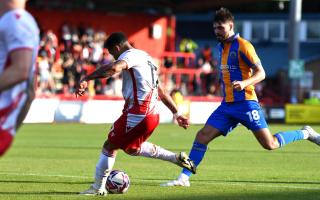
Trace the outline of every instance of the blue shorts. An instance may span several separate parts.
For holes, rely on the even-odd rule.
[[[249,129],[253,131],[268,127],[265,119],[264,114],[258,102],[254,101],[241,101],[237,102],[229,103],[224,102],[211,114],[206,123],[206,125],[209,125],[220,130],[223,134],[225,136],[234,128],[240,123],[247,127]]]

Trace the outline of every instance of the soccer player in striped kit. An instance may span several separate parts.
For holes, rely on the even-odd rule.
[[[299,130],[280,132],[272,135],[268,127],[254,90],[254,85],[265,79],[265,72],[252,44],[248,41],[242,38],[234,32],[234,18],[231,12],[225,8],[220,8],[215,14],[213,25],[214,32],[219,43],[218,47],[220,55],[220,75],[224,97],[221,104],[211,115],[208,119],[205,125],[197,134],[190,153],[189,157],[194,161],[195,165],[199,165],[203,158],[207,149],[207,145],[213,140],[221,135],[226,136],[240,123],[250,129],[262,147],[268,150],[273,150],[295,141],[306,139],[320,146],[320,135],[313,130],[310,126],[306,126]],[[162,184],[162,186],[190,186],[189,180],[191,173],[187,170],[183,170],[177,180]]]
[[[134,156],[141,156],[159,159],[168,161],[195,173],[194,164],[184,152],[177,154],[146,141],[153,132],[159,123],[159,116],[157,106],[159,97],[164,104],[169,108],[180,126],[186,129],[189,125],[188,119],[182,116],[177,113],[177,107],[170,96],[162,88],[158,81],[158,68],[149,54],[143,51],[132,47],[124,34],[120,32],[116,32],[111,34],[104,45],[117,61],[101,67],[81,80],[76,89],[76,95],[83,95],[88,84],[88,81],[99,78],[108,78],[117,73],[122,72],[123,84],[122,91],[125,102],[123,113],[120,117],[113,125],[103,146],[99,161],[96,166],[95,181],[88,189],[80,193],[84,195],[106,195],[105,184],[106,178],[111,171],[115,161],[117,150],[121,149],[128,154]]]
[[[35,94],[34,89],[34,83],[35,65],[39,43],[39,30],[35,20],[25,9],[26,0],[0,0],[0,85],[0,156],[4,154],[9,148],[18,129],[21,125],[28,111]]]

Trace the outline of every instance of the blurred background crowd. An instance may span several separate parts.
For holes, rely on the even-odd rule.
[[[61,28],[61,32],[58,36],[51,30],[47,30],[42,33],[40,46],[37,65],[38,69],[37,90],[37,95],[49,95],[56,94],[73,95],[75,84],[80,80],[82,76],[93,71],[98,67],[114,61],[114,59],[104,47],[104,43],[108,36],[104,31],[96,30],[90,27],[72,27],[65,23]],[[177,63],[173,63],[173,58],[169,57],[163,57],[163,60],[156,59],[161,68],[169,70],[174,67],[197,70],[201,74],[184,74],[181,78],[181,84],[179,88],[175,87],[176,75],[171,76],[167,85],[169,90],[180,90],[184,95],[191,96],[203,96],[220,95],[218,89],[219,85],[218,78],[218,74],[216,70],[217,62],[214,58],[212,49],[209,45],[199,48],[197,44],[191,39],[181,39],[179,46],[180,52],[193,54],[196,56],[186,64],[185,58],[177,59]],[[98,80],[90,84],[89,95],[96,95],[121,96],[121,73],[107,80]]]
[[[37,65],[37,96],[51,96],[58,95],[69,96],[73,95],[75,85],[83,75],[91,72],[100,66],[115,61],[104,47],[104,42],[112,31],[123,31],[127,34],[132,45],[149,53],[159,64],[160,80],[169,92],[178,92],[185,97],[201,97],[210,98],[221,97],[221,93],[219,81],[217,44],[212,31],[212,12],[221,6],[218,2],[208,0],[203,5],[193,1],[173,1],[179,6],[172,6],[169,1],[137,1],[113,2],[109,1],[89,0],[80,1],[74,0],[66,1],[29,0],[30,12],[35,15],[41,28],[41,42]],[[283,105],[289,102],[293,103],[314,102],[320,104],[320,82],[315,78],[320,72],[319,64],[320,36],[320,16],[316,13],[319,2],[308,0],[303,1],[302,17],[298,36],[301,50],[298,59],[293,61],[288,50],[292,49],[290,38],[289,1],[278,0],[272,2],[264,0],[255,1],[251,0],[233,1],[229,0],[225,2],[234,13],[236,18],[235,29],[240,35],[253,43],[267,74],[266,80],[256,85],[256,93],[262,103],[272,105]],[[88,92],[89,96],[121,97],[121,73],[107,80],[98,80],[90,83]],[[296,71],[290,70],[298,63],[302,63]]]

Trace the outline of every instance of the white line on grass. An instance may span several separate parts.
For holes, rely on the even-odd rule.
[[[311,187],[299,186],[285,185],[281,185],[269,183],[268,184],[260,183],[235,183],[225,182],[221,181],[223,182],[209,182],[204,184],[215,185],[223,185],[240,186],[251,186],[260,187],[277,188],[281,188],[296,189],[300,189],[315,190],[319,190],[320,188],[320,187]],[[284,184],[286,183],[281,183]]]
[[[91,178],[93,177],[83,176],[78,176],[68,175],[52,174],[45,174],[29,173],[24,173],[10,172],[4,173],[0,172],[0,175],[6,175],[23,176],[31,176],[48,177],[56,177],[73,178],[82,178],[84,179]]]
[[[291,185],[282,185],[270,183],[264,184],[266,183],[236,183],[220,181],[212,182],[213,181],[205,182],[207,183],[202,182],[199,184],[195,179],[195,185],[222,185],[241,186],[250,186],[261,187],[278,188],[299,189],[316,190],[320,190],[320,187],[295,186]],[[92,179],[94,178],[87,176],[61,175],[63,174],[46,174],[30,173],[26,173],[6,172],[7,173],[0,172],[0,175],[4,175],[23,176],[28,176],[49,177],[56,177],[71,178]],[[136,179],[138,180],[134,180],[134,182],[152,182],[163,183],[169,181],[164,179],[162,180],[156,180],[140,179]],[[282,183],[280,184],[284,184],[286,183]]]

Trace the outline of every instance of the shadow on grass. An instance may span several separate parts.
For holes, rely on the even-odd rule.
[[[27,183],[25,184],[29,183],[48,184],[71,184],[69,185],[78,184],[92,184],[92,180],[91,182],[87,181],[49,181],[33,180],[0,180],[0,183]]]
[[[213,183],[227,183],[225,184],[232,183],[250,183],[255,184],[253,183],[264,184],[282,184],[295,185],[299,184],[304,185],[302,184],[315,185],[319,185],[320,188],[320,182],[318,181],[283,181],[279,180],[275,181],[263,180],[215,180],[209,179],[211,180],[199,179],[196,180],[192,180],[192,183],[208,184]],[[139,179],[141,178],[136,178],[133,180],[144,181],[149,181],[164,182],[168,181],[167,179],[155,178],[147,178]],[[320,197],[319,198],[320,200]]]
[[[272,152],[265,150],[262,148],[257,147],[256,149],[241,149],[237,148],[231,149],[218,149],[210,148],[205,152],[228,153],[258,153],[277,154],[295,154],[293,155],[300,154],[309,154],[307,155],[313,154],[317,155],[319,154],[319,150],[315,151],[297,151],[293,150],[287,151],[289,150],[284,150],[280,149],[272,151]],[[178,152],[183,151],[190,151],[190,149],[171,148],[169,149],[172,151]]]
[[[15,195],[15,196],[17,195],[21,196],[26,195],[78,195],[78,193],[74,192],[0,192],[0,195]]]
[[[211,194],[192,193],[186,191],[182,191],[178,189],[174,189],[174,191],[159,192],[158,195],[151,195],[147,193],[141,194],[136,194],[130,195],[130,191],[123,195],[109,195],[105,198],[119,200],[123,199],[138,200],[145,200],[149,199],[156,200],[209,200],[211,199],[216,200],[315,200],[320,199],[320,191],[303,191],[283,192],[275,191],[275,192],[243,191],[239,195],[239,193],[222,192]],[[87,197],[78,195],[77,193],[71,192],[22,192],[18,193],[14,192],[0,192],[0,196],[3,195],[11,196],[12,195],[19,197],[25,196],[27,198],[32,195],[38,195],[43,196],[39,198],[48,199],[44,196],[53,196],[52,198],[66,199],[63,196],[73,197],[77,199],[83,197],[90,199],[99,199],[104,198],[99,196],[95,197],[93,196]]]
[[[120,198],[113,198],[116,199],[128,199],[133,200],[148,199],[159,200],[163,199],[168,200],[226,200],[320,200],[320,191],[305,191],[283,192],[278,192],[280,191],[272,192],[243,191],[240,193],[230,193],[230,191],[211,194],[203,194],[187,192],[184,190],[177,195],[175,191],[168,193],[164,191],[161,194],[151,197],[146,196],[146,198],[142,195],[138,197],[122,198],[119,194]]]

